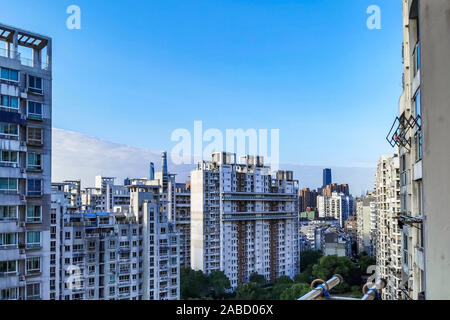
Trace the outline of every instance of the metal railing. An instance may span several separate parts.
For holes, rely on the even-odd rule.
[[[356,298],[333,296],[329,293],[332,289],[340,284],[344,281],[341,275],[336,274],[330,279],[326,283],[323,279],[318,279],[314,280],[311,284],[311,291],[297,300],[380,300],[381,292],[386,286],[386,279],[378,279],[376,283],[371,286],[369,282],[365,284],[362,290],[364,295],[361,299]]]

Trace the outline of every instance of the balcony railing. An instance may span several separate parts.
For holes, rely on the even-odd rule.
[[[40,64],[36,64],[33,59],[22,57],[21,53],[17,51],[9,50],[3,49],[5,48],[0,48],[0,57],[3,57],[8,58],[14,60],[20,61],[20,63],[24,66],[30,67],[33,68],[38,67],[43,70],[48,70],[48,64],[45,62],[41,62]]]
[[[331,279],[326,282],[320,279],[314,280],[311,284],[311,291],[302,297],[297,300],[325,300],[323,299],[332,300],[379,300],[382,290],[386,287],[387,283],[385,279],[380,279],[374,284],[370,286],[368,282],[363,288],[363,292],[364,296],[360,299],[344,297],[333,296],[329,293],[333,288],[337,286],[343,282],[342,276],[335,274]],[[318,283],[322,283],[316,286],[314,286]]]

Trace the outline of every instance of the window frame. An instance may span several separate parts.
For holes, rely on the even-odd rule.
[[[42,247],[42,239],[41,232],[39,231],[27,231],[26,234],[26,248],[29,249],[38,249]],[[29,234],[38,234],[39,236],[39,243],[37,242],[29,242]]]
[[[43,108],[44,104],[41,102],[33,100],[28,100],[27,103],[27,118],[29,118],[33,120],[42,120],[43,118]],[[40,105],[41,113],[30,112],[30,104],[39,105]]]
[[[42,223],[42,206],[36,205],[31,205],[26,207],[26,222],[29,223]],[[35,218],[30,220],[29,211],[30,208],[33,208],[33,212],[36,213],[36,208],[39,208],[39,215],[37,220],[36,217],[37,216],[31,216]]]
[[[29,197],[41,197],[43,192],[43,180],[41,179],[27,179],[26,182],[26,195]],[[30,182],[33,182],[34,180],[34,186],[38,185],[35,183],[38,181],[39,181],[40,187],[39,191],[35,190],[30,190]]]

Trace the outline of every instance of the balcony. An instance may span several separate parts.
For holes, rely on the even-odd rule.
[[[45,62],[34,62],[33,59],[27,58],[22,56],[20,52],[11,50],[7,50],[3,48],[0,48],[0,57],[7,58],[15,61],[20,62],[21,65],[32,68],[37,68],[43,70],[48,70],[48,64]],[[5,32],[0,26],[0,33]]]

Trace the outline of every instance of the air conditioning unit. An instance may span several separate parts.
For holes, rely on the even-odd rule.
[[[22,221],[20,222],[18,222],[18,226],[22,228],[26,226],[26,223]]]

